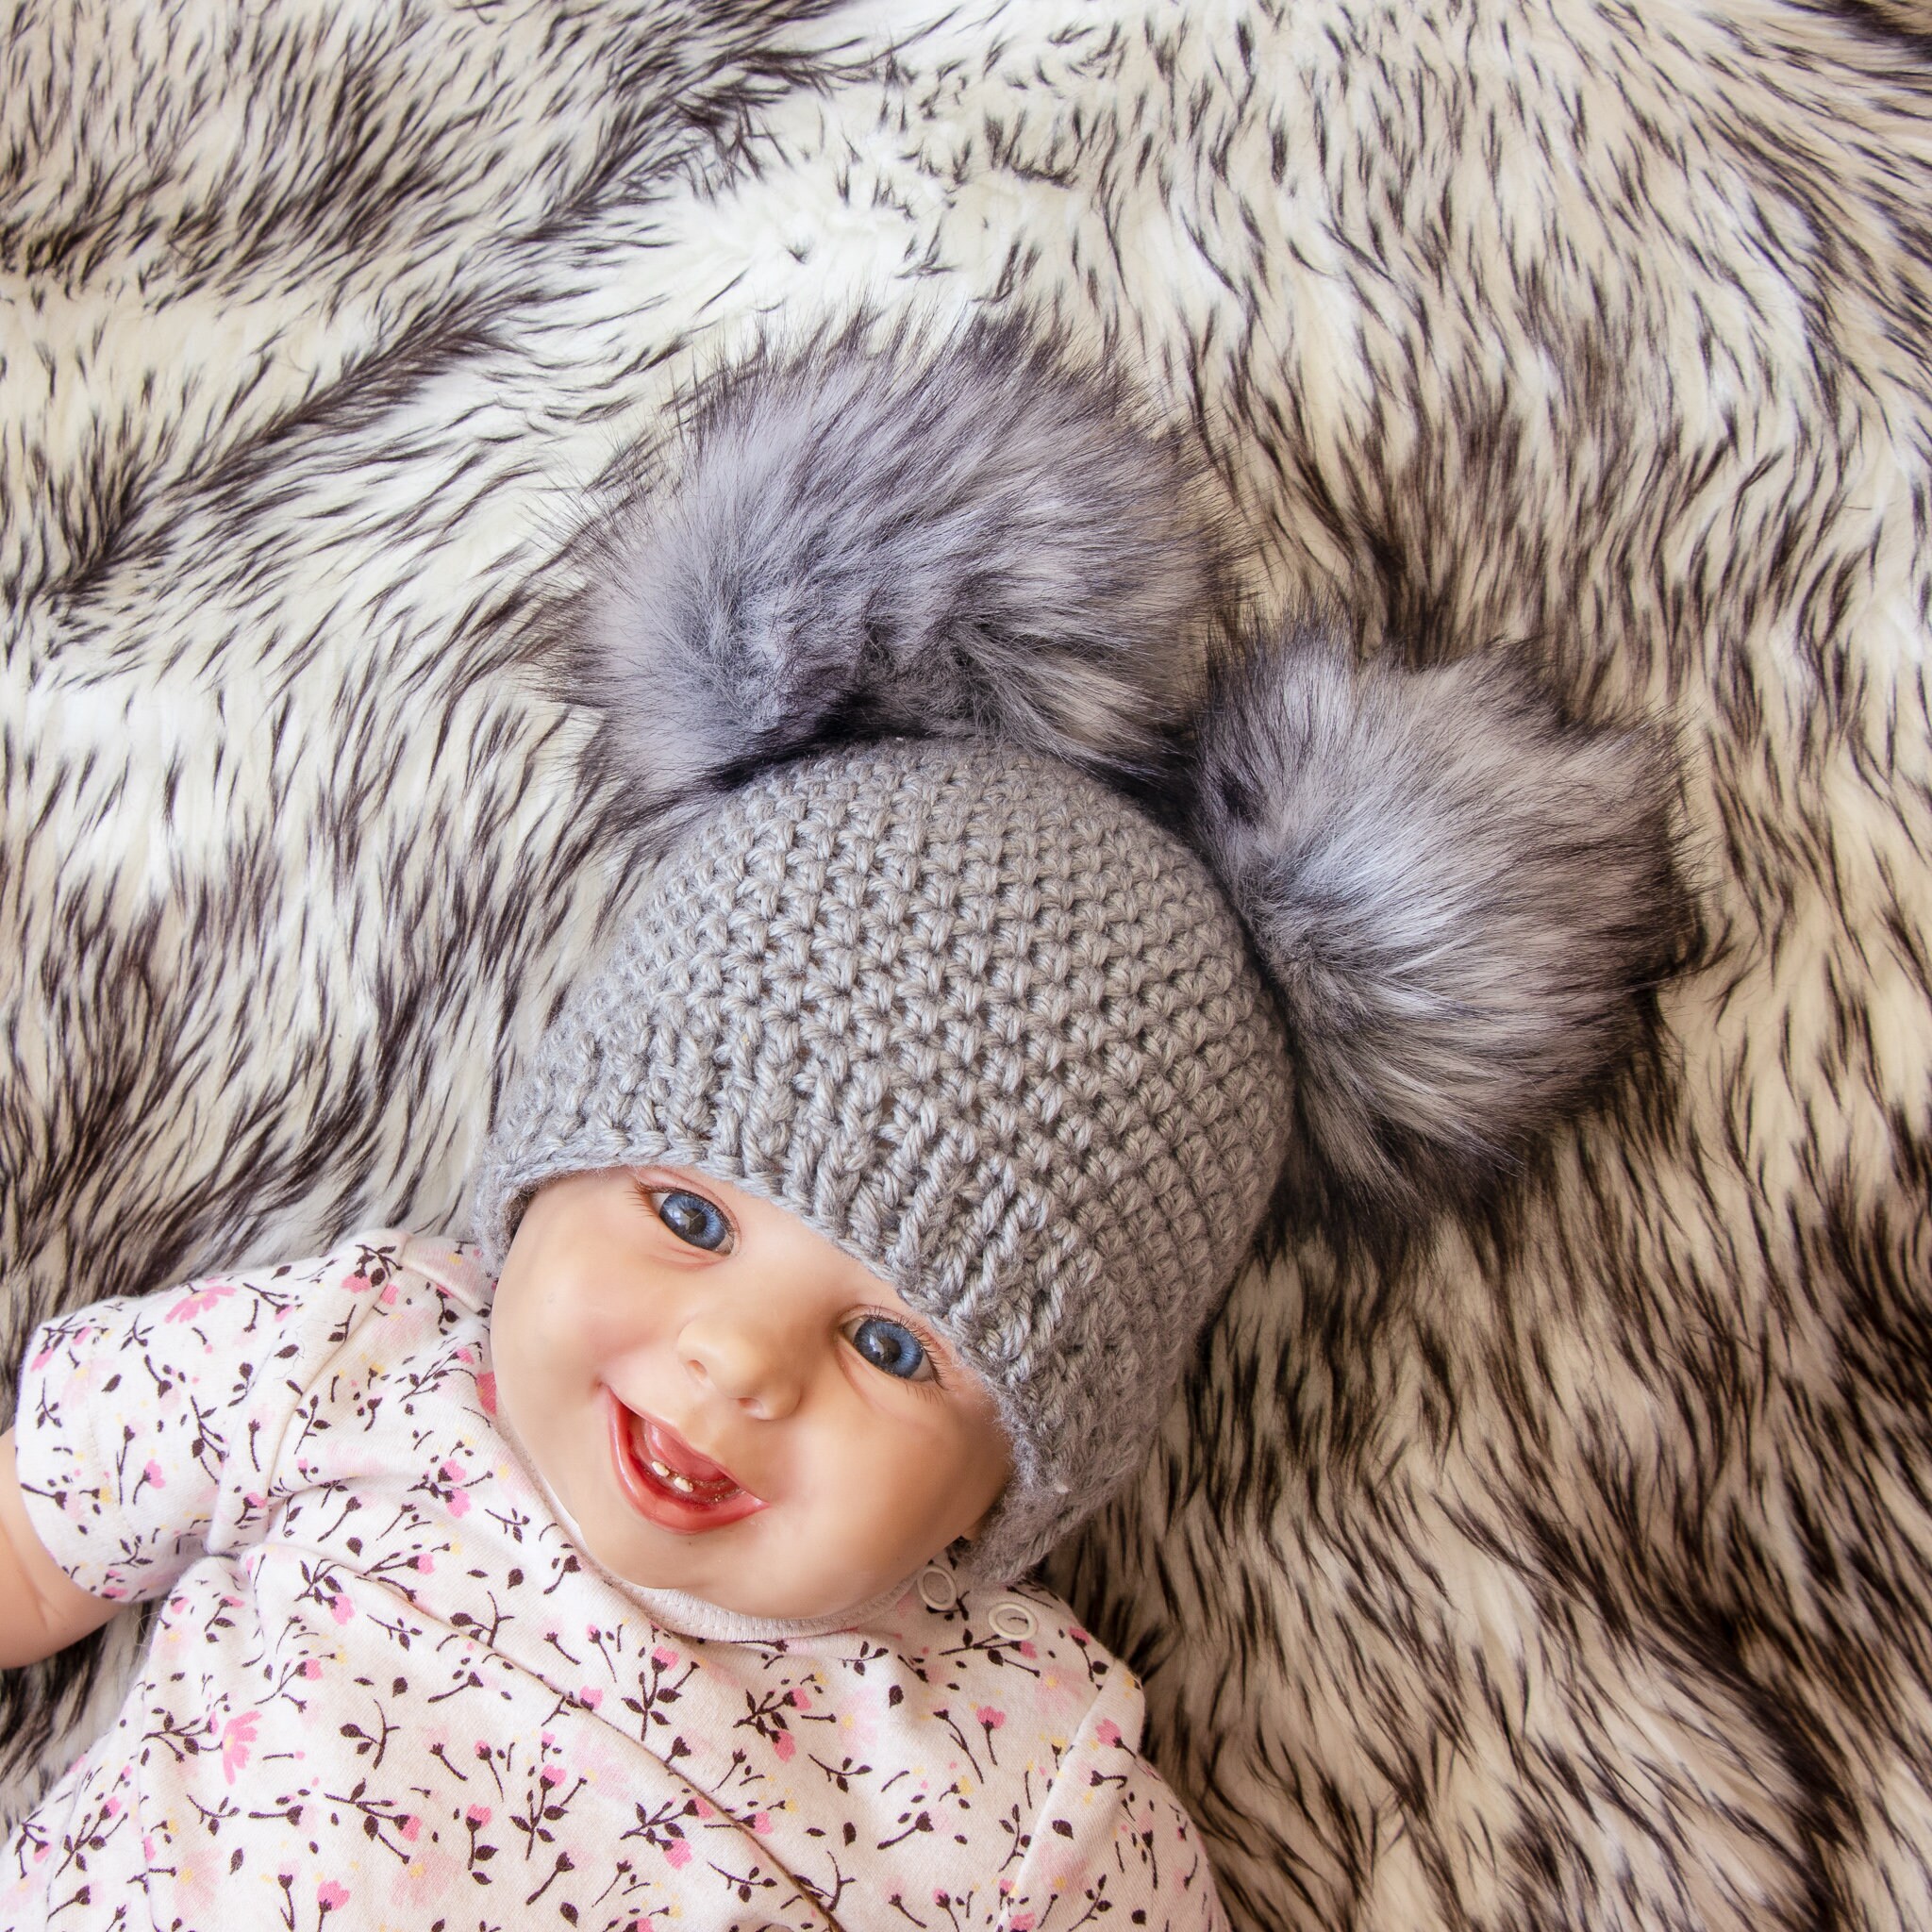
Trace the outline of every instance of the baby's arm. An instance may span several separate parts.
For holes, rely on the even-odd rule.
[[[1148,1932],[1228,1932],[1208,1861],[1190,1820],[1157,1771],[1137,1750],[1145,1711],[1142,1692],[1129,1671],[1115,1661],[1031,1824],[1029,1847],[1018,1872],[989,1905],[996,1932],[1026,1932],[1061,1924],[1056,1912],[1064,1904],[1087,1900],[1086,1924],[1105,1911],[1116,1913],[1109,1924],[1145,1927]]]
[[[26,1516],[18,1480],[12,1430],[0,1435],[0,1669],[16,1667],[47,1657],[105,1624],[118,1608],[113,1602],[91,1594],[75,1585],[46,1552]]]

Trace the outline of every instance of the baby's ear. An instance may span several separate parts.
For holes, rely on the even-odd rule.
[[[573,654],[574,696],[604,708],[606,751],[643,821],[663,820],[774,762],[839,742],[895,736],[988,736],[1131,780],[1163,764],[1175,724],[1199,702],[1199,644],[1216,602],[1217,549],[1192,507],[1193,476],[1179,441],[1141,425],[1117,380],[1069,370],[1014,326],[980,326],[944,342],[904,332],[874,349],[859,328],[789,355],[765,354],[716,376],[699,392],[669,481],[626,502],[603,531]]]
[[[1591,729],[1564,721],[1549,696],[1492,658],[1417,671],[1357,663],[1331,631],[1307,621],[1256,644],[1217,677],[1199,729],[1199,808],[1205,844],[1241,912],[1285,1005],[1299,1100],[1289,1188],[1309,1205],[1406,1222],[1481,1194],[1563,1117],[1591,1101],[1643,1035],[1653,989],[1686,958],[1694,923],[1671,854],[1674,779],[1660,734],[1649,728]]]

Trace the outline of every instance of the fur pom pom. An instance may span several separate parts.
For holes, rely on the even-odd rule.
[[[719,375],[696,400],[681,470],[659,492],[639,496],[612,520],[586,604],[575,693],[604,708],[610,756],[641,816],[663,824],[758,766],[843,741],[896,735],[991,735],[1129,780],[1159,767],[1173,724],[1198,699],[1197,643],[1219,575],[1212,545],[1190,508],[1190,474],[1176,443],[1136,425],[1116,385],[1066,372],[1012,326],[976,328],[939,347],[908,334],[875,351],[854,330],[784,361],[766,358]]]
[[[1684,958],[1691,922],[1671,856],[1672,775],[1661,747],[1647,730],[1593,731],[1564,724],[1550,701],[1496,662],[1474,660],[1430,670],[1361,666],[1318,627],[1305,624],[1218,677],[1199,730],[1202,834],[1285,1001],[1297,1067],[1299,1123],[1287,1185],[1302,1205],[1403,1222],[1478,1195],[1563,1116],[1585,1104],[1641,1039],[1648,989]]]

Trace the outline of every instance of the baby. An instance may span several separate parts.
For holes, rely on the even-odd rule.
[[[1413,1212],[1517,1153],[1613,1065],[1674,920],[1654,758],[1640,738],[1582,732],[1482,667],[1368,675],[1306,636],[1257,656],[1200,719],[1185,839],[1090,770],[1109,740],[1130,779],[1172,713],[1172,625],[1205,584],[1161,447],[1009,339],[978,337],[917,370],[836,343],[815,367],[723,391],[671,508],[616,551],[602,689],[653,822],[681,828],[594,974],[575,989],[495,1123],[475,1188],[477,1249],[386,1231],[354,1237],[325,1258],[78,1310],[33,1337],[0,1462],[0,1664],[45,1657],[135,1600],[157,1605],[147,1654],[113,1724],[17,1829],[0,1870],[0,1924],[24,1927],[1207,1927],[1223,1923],[1200,1842],[1140,1748],[1141,1690],[1028,1569],[1132,1474],[1276,1191],[1339,1211]]]
[[[1221,1923],[1208,1869],[1183,1813],[1141,1756],[1138,1686],[1052,1595],[1014,1580],[1138,1462],[1184,1355],[1250,1241],[1277,1171],[1289,1086],[1280,1023],[1208,868],[1117,794],[1067,767],[1004,749],[899,742],[795,763],[751,782],[670,858],[613,958],[569,1003],[496,1131],[477,1191],[482,1255],[394,1233],[363,1234],[322,1260],[91,1307],[47,1324],[33,1340],[0,1480],[2,1661],[18,1664],[75,1639],[130,1598],[159,1605],[146,1658],[114,1724],[15,1834],[0,1897],[8,1926],[276,1924],[952,1926],[1209,1925]]]

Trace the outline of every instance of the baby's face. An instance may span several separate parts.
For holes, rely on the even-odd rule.
[[[877,1596],[982,1521],[997,1500],[1010,1468],[1006,1439],[986,1389],[884,1282],[788,1212],[718,1181],[676,1169],[607,1170],[553,1181],[529,1203],[501,1273],[491,1321],[493,1364],[503,1415],[600,1565],[642,1586],[676,1590],[749,1616],[789,1619],[831,1614]]]

